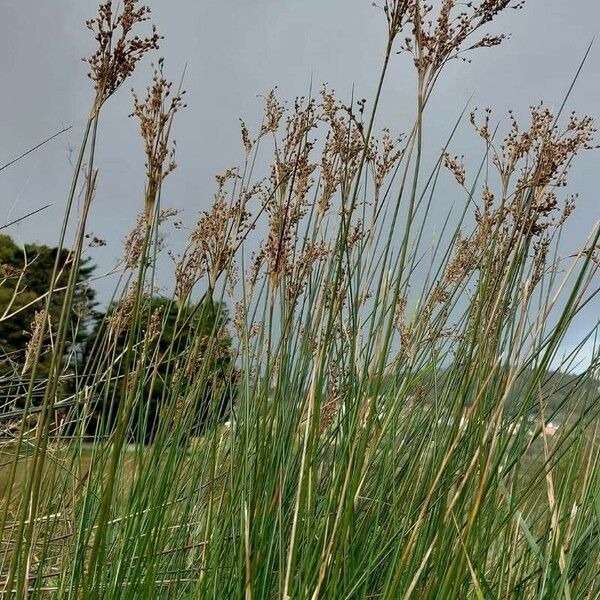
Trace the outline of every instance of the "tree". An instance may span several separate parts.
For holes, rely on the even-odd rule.
[[[48,373],[50,359],[51,342],[58,326],[65,296],[64,290],[70,275],[70,258],[68,250],[55,248],[43,245],[29,244],[19,247],[8,235],[0,235],[0,376],[4,383],[0,385],[0,393],[3,397],[20,395],[15,390],[22,390],[31,366],[31,341],[39,330],[40,321],[43,317],[55,262],[59,257],[59,269],[54,292],[51,298],[47,319],[46,335],[42,341],[42,350],[37,365],[36,376],[43,379]],[[65,358],[65,368],[75,366],[79,349],[85,340],[95,307],[95,291],[86,284],[95,268],[89,259],[84,259],[80,265],[74,297],[73,307],[69,315],[69,342]]]
[[[171,300],[162,296],[144,299],[139,318],[144,324],[134,335],[130,321],[123,325],[114,325],[123,303],[114,303],[97,322],[85,345],[83,360],[85,376],[94,388],[95,400],[87,430],[89,436],[107,436],[114,428],[118,405],[125,401],[122,380],[128,345],[128,336],[136,335],[131,343],[130,368],[132,372],[138,369],[142,372],[142,389],[137,391],[138,404],[132,420],[129,435],[130,439],[151,442],[166,419],[173,420],[177,411],[174,405],[180,398],[187,397],[185,429],[191,434],[200,434],[209,423],[221,422],[228,416],[232,404],[236,377],[231,354],[231,337],[227,331],[228,315],[225,305],[208,299],[201,303],[179,307]],[[104,373],[103,382],[98,386],[99,373]]]

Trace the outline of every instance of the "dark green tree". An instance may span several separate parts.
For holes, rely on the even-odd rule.
[[[41,341],[42,347],[36,370],[36,377],[42,380],[48,373],[52,340],[59,323],[65,295],[64,289],[70,276],[69,252],[44,245],[26,244],[21,248],[8,235],[0,235],[0,377],[2,381],[0,392],[5,397],[18,397],[24,386],[31,366],[28,348],[43,316],[55,262],[59,258],[59,270],[55,286],[55,291],[51,298],[45,336]],[[69,315],[69,343],[67,347],[68,358],[64,357],[66,370],[75,368],[94,313],[95,301],[95,292],[87,283],[95,267],[88,258],[81,263],[77,278],[73,307]]]
[[[122,380],[124,361],[129,360],[131,372],[138,372],[141,389],[135,393],[138,400],[132,419],[129,435],[130,439],[151,442],[166,419],[174,423],[177,419],[177,408],[174,404],[182,398],[187,399],[184,429],[190,434],[199,434],[211,423],[220,422],[227,418],[232,406],[236,377],[231,354],[231,338],[227,330],[229,318],[225,305],[208,299],[198,304],[189,304],[182,308],[168,298],[152,297],[145,300],[140,311],[140,320],[143,324],[134,335],[130,321],[123,325],[115,325],[123,304],[113,304],[97,322],[85,345],[83,359],[87,380],[93,383],[95,399],[87,429],[88,435],[105,437],[113,430],[118,406],[124,399],[124,388]],[[131,343],[131,353],[127,360],[128,338],[135,335]],[[103,382],[98,385],[98,373],[105,374]]]

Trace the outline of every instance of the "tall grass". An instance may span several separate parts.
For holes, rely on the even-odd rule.
[[[542,105],[531,108],[531,121],[522,126],[513,116],[505,133],[489,111],[469,117],[482,142],[480,167],[472,174],[451,151],[453,135],[464,123],[449,124],[449,139],[431,168],[426,167],[423,128],[430,98],[447,63],[503,41],[488,28],[512,4],[506,0],[485,0],[467,4],[443,0],[431,9],[417,0],[386,0],[382,9],[387,41],[373,102],[344,104],[325,88],[286,107],[270,92],[257,133],[241,123],[243,164],[219,176],[214,204],[202,214],[175,266],[177,321],[166,351],[157,342],[164,333],[164,316],[148,309],[166,217],[161,201],[161,184],[175,167],[171,126],[184,102],[159,63],[146,97],[133,100],[146,155],[147,179],[138,222],[130,237],[114,307],[83,371],[72,372],[68,360],[70,315],[97,173],[94,156],[104,105],[161,39],[155,31],[140,39],[134,32],[149,16],[134,0],[125,0],[118,9],[107,2],[88,25],[100,44],[90,63],[95,94],[57,244],[65,246],[75,192],[83,182],[85,202],[72,247],[71,269],[60,322],[52,327],[52,365],[41,406],[32,401],[39,384],[35,369],[47,337],[47,319],[40,319],[21,409],[1,417],[11,438],[4,441],[1,582],[4,597],[27,598],[594,598],[599,596],[600,467],[598,463],[598,352],[584,372],[571,379],[558,404],[548,402],[565,375],[551,372],[573,320],[598,294],[598,225],[574,256],[560,257],[560,231],[574,209],[563,190],[573,158],[591,147],[594,131],[591,118],[552,113]],[[376,116],[392,60],[408,60],[415,66],[416,118],[399,138],[379,128]],[[192,437],[201,391],[219,380],[236,397],[228,424],[222,424],[215,404],[201,436]],[[222,300],[232,307],[234,373],[224,378],[209,367],[224,345],[219,343]],[[161,389],[161,417],[153,443],[146,446],[143,429],[132,446],[132,422],[143,422],[154,389]],[[444,189],[457,184],[465,200],[432,241],[431,226],[446,209]],[[87,439],[87,422],[100,404],[114,410],[113,426]],[[211,311],[215,326],[211,337],[184,335],[195,311]],[[560,414],[562,425],[554,437],[545,425]],[[66,396],[58,382],[67,374],[74,386]],[[594,323],[582,345],[598,332]]]

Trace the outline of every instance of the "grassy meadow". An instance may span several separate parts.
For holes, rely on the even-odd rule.
[[[495,21],[503,12],[518,20],[517,1],[381,0],[379,7],[383,53],[370,100],[339,98],[324,85],[286,103],[273,91],[265,95],[262,121],[240,125],[239,165],[217,176],[213,195],[173,262],[175,285],[167,297],[156,298],[159,255],[167,254],[163,233],[175,216],[160,196],[165,178],[178,177],[172,129],[186,106],[183,88],[166,76],[180,67],[157,60],[161,39],[149,9],[136,0],[106,1],[86,24],[98,48],[87,61],[93,97],[69,189],[44,292],[31,295],[35,260],[21,260],[7,238],[0,249],[0,336],[27,309],[36,309],[23,347],[0,356],[0,597],[19,599],[376,599],[600,599],[600,397],[598,323],[591,323],[572,354],[561,359],[573,323],[597,300],[600,226],[592,224],[577,252],[562,255],[561,236],[565,222],[578,216],[568,174],[579,153],[594,151],[595,126],[591,117],[534,104],[526,121],[484,109],[467,110],[452,124],[444,148],[430,148],[423,133],[432,98],[449,62],[490,58],[496,45],[509,42]],[[126,94],[131,74],[148,68],[149,88],[133,96],[132,117],[138,121],[147,174],[109,310],[97,315],[89,297],[88,212],[96,200],[97,150],[102,143],[103,111],[115,94]],[[415,120],[384,125],[377,116],[394,63],[411,65]],[[460,128],[472,128],[480,141],[479,155],[465,159],[452,152]],[[449,188],[462,199],[439,227]],[[579,349],[593,347],[590,363],[574,371]]]

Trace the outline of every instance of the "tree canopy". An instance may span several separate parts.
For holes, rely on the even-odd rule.
[[[6,386],[19,386],[30,367],[28,352],[32,347],[31,341],[39,330],[40,321],[43,317],[55,263],[58,257],[58,269],[54,292],[51,298],[46,323],[46,334],[41,342],[41,354],[37,363],[36,376],[42,378],[47,374],[52,340],[59,322],[65,295],[63,289],[70,275],[71,266],[69,250],[63,248],[59,253],[58,248],[35,244],[17,245],[13,239],[6,235],[0,235],[0,375],[4,380],[3,397],[14,395],[15,390],[7,391]],[[82,261],[78,273],[72,311],[69,316],[70,340],[65,358],[65,367],[72,366],[77,360],[96,306],[96,293],[87,283],[95,268],[88,258]]]
[[[176,418],[176,407],[169,405],[169,399],[178,398],[187,401],[186,416],[189,432],[200,433],[208,423],[221,421],[227,417],[233,400],[235,373],[231,353],[231,338],[226,328],[229,318],[225,304],[206,299],[199,303],[189,303],[182,307],[169,298],[156,296],[145,298],[140,311],[141,326],[136,331],[130,319],[123,326],[117,323],[124,301],[112,304],[96,324],[86,341],[83,357],[83,370],[86,377],[98,380],[100,373],[105,383],[94,388],[98,390],[87,429],[88,434],[96,437],[108,435],[114,427],[115,416],[119,403],[126,401],[122,379],[129,347],[131,354],[129,362],[144,373],[137,373],[138,389],[134,394],[138,402],[130,426],[130,438],[152,442],[163,420]]]
[[[91,391],[86,429],[90,435],[110,434],[119,405],[125,400],[122,382],[126,357],[133,369],[143,371],[136,394],[139,405],[131,423],[130,436],[152,441],[165,414],[174,412],[164,399],[174,397],[174,387],[178,397],[187,398],[186,418],[191,419],[190,432],[200,432],[208,422],[225,419],[231,406],[235,374],[231,353],[231,338],[227,331],[228,315],[225,304],[206,298],[201,302],[179,306],[169,298],[157,296],[144,297],[137,316],[124,315],[127,298],[111,304],[104,313],[97,310],[96,293],[88,284],[95,266],[86,258],[79,269],[73,307],[69,316],[69,335],[63,370],[67,376],[61,388],[64,393],[74,394],[87,386]],[[45,312],[48,292],[57,256],[59,267],[46,321],[46,330],[36,368],[36,378],[41,395],[49,370],[52,342],[60,319],[65,295],[63,289],[70,275],[70,251],[34,244],[17,245],[10,236],[0,235],[0,393],[3,411],[10,411],[22,405],[31,372],[31,350]],[[80,383],[74,386],[75,375]]]

